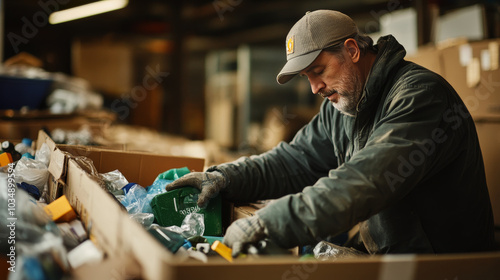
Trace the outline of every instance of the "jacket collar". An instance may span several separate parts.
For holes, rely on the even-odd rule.
[[[393,71],[398,69],[398,64],[403,61],[406,54],[404,47],[391,35],[387,35],[380,38],[377,42],[376,47],[378,51],[377,56],[365,84],[362,97],[358,105],[357,110],[359,112],[366,108],[376,100],[382,93],[383,88],[388,81],[392,79],[391,74]]]

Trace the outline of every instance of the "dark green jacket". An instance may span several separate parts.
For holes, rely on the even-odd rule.
[[[369,253],[446,253],[490,250],[494,244],[492,211],[487,189],[483,161],[474,123],[463,103],[453,88],[440,76],[420,66],[404,60],[406,51],[391,35],[379,39],[377,58],[366,83],[356,117],[349,117],[336,110],[327,99],[323,104],[320,111],[306,126],[301,129],[290,143],[281,143],[273,149],[261,155],[248,157],[216,167],[231,180],[222,195],[232,201],[253,201],[263,199],[277,199],[257,213],[268,230],[270,238],[282,246],[312,245],[323,239],[346,231],[361,222],[359,238]]]

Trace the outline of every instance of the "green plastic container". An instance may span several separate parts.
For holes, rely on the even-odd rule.
[[[197,204],[198,195],[200,192],[197,188],[191,187],[185,187],[167,192],[156,196],[152,199],[151,204],[156,222],[161,226],[167,227],[170,226],[181,226],[184,219],[189,213],[199,213],[204,214],[205,230],[204,235],[215,236],[222,236],[222,221],[221,217],[222,211],[221,203],[222,203],[220,195],[211,199],[209,203],[205,209],[200,208]]]

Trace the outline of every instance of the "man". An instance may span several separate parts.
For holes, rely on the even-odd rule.
[[[491,250],[494,244],[492,211],[486,184],[483,161],[474,124],[466,108],[453,88],[440,76],[404,59],[406,51],[391,35],[380,38],[375,46],[370,38],[360,34],[352,19],[337,11],[320,10],[308,13],[293,26],[286,38],[287,62],[277,77],[278,83],[284,84],[298,74],[308,78],[313,93],[325,98],[319,113],[288,143],[283,142],[268,152],[210,168],[204,173],[190,173],[167,186],[167,191],[189,184],[202,190],[198,202],[202,206],[220,192],[225,198],[234,201],[275,200],[249,218],[237,220],[227,229],[224,242],[238,252],[244,245],[268,238],[284,248],[314,244],[330,236],[335,236],[359,224],[359,233],[349,242],[349,246],[374,254],[395,253],[453,253]]]

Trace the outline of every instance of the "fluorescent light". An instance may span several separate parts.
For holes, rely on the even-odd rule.
[[[123,8],[128,5],[128,0],[102,0],[97,2],[87,4],[68,9],[55,12],[50,15],[49,20],[50,24],[56,24],[73,20],[91,16]]]

